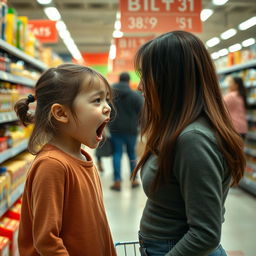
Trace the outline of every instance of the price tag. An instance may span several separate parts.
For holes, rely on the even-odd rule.
[[[184,30],[198,33],[202,31],[202,27],[200,18],[200,14],[202,7],[201,0],[120,0],[121,24],[121,30],[126,33],[133,32],[153,32],[160,33],[169,31],[174,30]]]

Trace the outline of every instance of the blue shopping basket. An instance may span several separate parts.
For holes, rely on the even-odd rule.
[[[119,242],[115,243],[115,245],[116,251],[118,256],[138,256],[140,255],[139,250],[139,242],[137,241],[130,241],[128,242]]]

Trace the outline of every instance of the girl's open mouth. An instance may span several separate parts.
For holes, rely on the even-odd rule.
[[[97,136],[97,140],[101,141],[103,138],[103,132],[105,127],[109,121],[110,120],[107,120],[103,122],[98,128],[96,132]]]

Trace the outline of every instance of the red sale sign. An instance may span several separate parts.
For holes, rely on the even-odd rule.
[[[55,21],[47,20],[29,20],[29,28],[33,33],[36,37],[38,39],[43,43],[56,43],[58,40],[58,36],[56,27],[56,23]]]
[[[173,30],[183,30],[198,33],[202,32],[202,26],[200,18],[200,14],[202,7],[202,0],[119,0],[120,5],[121,21],[121,31],[128,33],[131,32],[153,32],[160,33],[167,32]]]
[[[137,51],[141,45],[154,38],[152,37],[154,36],[149,36],[145,37],[127,37],[117,38],[115,39],[116,51],[116,57],[113,62],[113,71],[116,72],[121,72],[129,70],[134,70],[134,57]]]

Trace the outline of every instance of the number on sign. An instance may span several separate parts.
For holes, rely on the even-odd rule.
[[[128,27],[130,29],[144,29],[151,28],[151,29],[155,27],[156,26],[158,21],[157,18],[153,17],[144,17],[146,18],[140,17],[130,17],[128,18],[129,22]]]
[[[176,17],[176,21],[178,24],[180,29],[192,29],[192,18],[178,17],[177,19]]]
[[[187,11],[187,9],[192,12],[194,11],[194,0],[179,0],[180,4],[180,6],[178,8],[179,11],[183,12]]]

